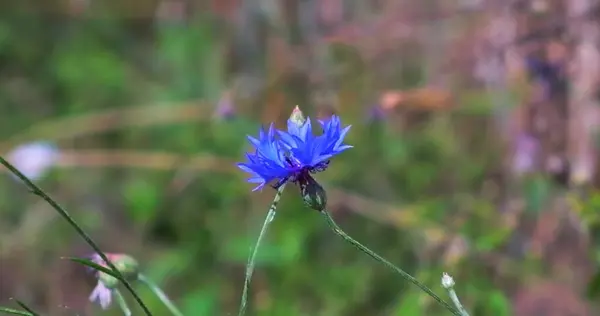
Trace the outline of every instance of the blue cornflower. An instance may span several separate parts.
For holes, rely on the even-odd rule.
[[[253,191],[261,189],[267,184],[275,182],[274,187],[277,188],[288,181],[298,184],[301,188],[314,181],[310,174],[323,171],[327,168],[330,158],[353,146],[343,144],[344,139],[351,126],[342,127],[339,117],[334,115],[327,120],[319,121],[323,131],[322,135],[314,136],[310,119],[306,119],[298,107],[296,107],[287,123],[287,131],[276,130],[272,123],[267,131],[260,129],[258,139],[248,136],[249,141],[255,148],[255,153],[246,153],[247,162],[238,164],[239,168],[251,175],[247,182],[259,184]]]

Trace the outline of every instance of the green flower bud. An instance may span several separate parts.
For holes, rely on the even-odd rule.
[[[297,105],[292,112],[292,113],[290,116],[289,120],[294,123],[299,127],[301,127],[305,124],[306,120],[306,119],[302,112]]]
[[[308,176],[304,181],[300,182],[300,188],[302,197],[305,205],[310,208],[317,211],[321,212],[326,208],[327,198],[326,192],[321,185],[312,178],[313,177]]]
[[[109,289],[113,289],[117,287],[119,283],[118,279],[110,275],[103,272],[98,272],[98,278],[101,283],[107,288]]]
[[[139,265],[137,261],[132,257],[124,254],[115,255],[111,258],[112,262],[120,273],[122,274],[125,279],[129,281],[133,281],[137,280],[139,271]]]
[[[128,255],[122,254],[106,253],[107,258],[115,267],[118,270],[125,280],[130,281],[136,281],[138,278],[139,269],[139,265],[137,261],[132,257]],[[108,288],[113,288],[117,286],[119,282],[118,279],[108,274],[98,271],[97,272],[97,276],[100,281]],[[96,263],[110,270],[110,268],[98,254],[94,254],[91,258]]]

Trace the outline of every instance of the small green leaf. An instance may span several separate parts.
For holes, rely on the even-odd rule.
[[[17,310],[9,308],[4,307],[0,307],[0,313],[10,314],[14,315],[31,316],[36,316],[38,315],[29,312]]]
[[[63,259],[65,259],[87,266],[93,268],[93,269],[107,274],[120,280],[122,279],[113,271],[109,268],[104,267],[96,263],[89,259],[80,258],[72,257],[63,257]]]

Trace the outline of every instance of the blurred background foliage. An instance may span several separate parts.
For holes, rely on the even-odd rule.
[[[0,150],[18,167],[26,168],[27,159],[9,156],[17,146],[38,140],[56,144],[60,152],[48,173],[35,174],[36,181],[75,216],[106,252],[133,254],[141,263],[145,273],[163,287],[187,315],[232,315],[237,311],[246,260],[275,191],[254,192],[235,165],[249,147],[245,137],[272,121],[282,128],[295,105],[314,118],[336,113],[353,126],[346,141],[355,147],[336,158],[327,171],[316,176],[328,191],[330,211],[349,234],[406,270],[444,297],[440,282],[442,271],[453,275],[458,293],[471,315],[591,315],[598,311],[596,300],[600,286],[597,270],[600,197],[591,175],[586,183],[570,182],[566,167],[547,169],[553,153],[535,159],[520,145],[521,135],[538,116],[553,111],[554,93],[570,96],[558,87],[578,78],[570,76],[554,86],[559,70],[551,52],[534,60],[532,51],[548,49],[572,51],[581,41],[565,35],[572,24],[595,22],[594,14],[582,20],[565,15],[566,1],[472,1],[212,0],[97,1],[91,0],[18,1],[0,4]],[[285,192],[278,215],[260,252],[251,291],[249,315],[441,315],[446,312],[420,291],[334,236],[318,213],[304,208],[294,187]],[[51,208],[5,173],[0,182],[0,304],[9,306],[11,297],[20,299],[44,315],[119,315],[116,308],[104,312],[87,301],[95,281],[83,268],[60,258],[87,255],[92,251]],[[157,316],[169,313],[148,290],[138,289]],[[564,126],[567,115],[550,116],[546,125],[580,139]],[[544,131],[535,134],[535,144],[545,148]],[[532,120],[522,119],[523,109],[537,109]],[[535,160],[522,168],[519,158]],[[507,22],[518,31],[506,35]]]

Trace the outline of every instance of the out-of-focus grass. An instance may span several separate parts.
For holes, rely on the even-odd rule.
[[[440,110],[396,107],[377,119],[366,115],[383,91],[416,87],[426,80],[417,47],[407,47],[405,53],[392,50],[380,64],[373,63],[351,44],[328,44],[331,60],[326,78],[311,79],[305,59],[309,45],[291,45],[266,31],[265,76],[240,83],[234,70],[253,61],[230,56],[229,22],[206,13],[186,22],[106,19],[96,17],[60,18],[47,12],[36,14],[34,8],[1,12],[9,18],[0,20],[0,105],[0,136],[3,152],[30,140],[45,139],[57,142],[62,151],[57,167],[40,183],[79,219],[106,251],[128,253],[139,259],[147,276],[160,283],[187,315],[227,315],[237,310],[246,257],[274,192],[254,193],[234,165],[248,147],[245,137],[273,119],[281,127],[297,102],[310,115],[334,111],[353,126],[347,140],[355,147],[335,159],[328,171],[317,176],[329,192],[331,210],[347,232],[444,295],[439,279],[445,270],[455,278],[460,299],[473,315],[513,315],[511,300],[534,277],[553,279],[541,255],[524,251],[529,240],[515,233],[563,193],[535,177],[508,194],[502,173],[503,148],[492,124],[490,95],[478,88],[456,89],[452,106],[439,106]],[[306,209],[293,189],[285,192],[279,213],[260,252],[251,292],[250,315],[439,315],[444,312],[417,289],[394,276],[367,257],[332,236],[318,213]],[[50,210],[8,177],[0,183],[0,303],[13,296],[25,300],[44,315],[64,315],[66,306],[85,315],[99,312],[86,301],[94,281],[77,266],[61,261],[59,257],[85,255],[89,250]],[[220,98],[233,90],[236,116],[218,121],[211,116]],[[168,311],[142,286],[141,297],[158,316]],[[334,101],[318,106],[313,92],[323,90]],[[591,228],[596,221],[589,206],[581,208]],[[265,89],[244,89],[254,84]],[[577,198],[584,206],[589,200]],[[105,315],[118,315],[117,309]]]

